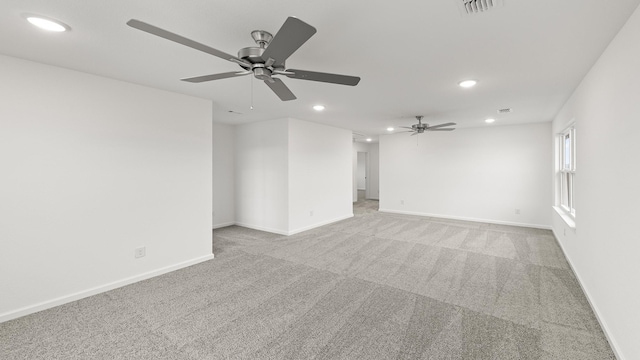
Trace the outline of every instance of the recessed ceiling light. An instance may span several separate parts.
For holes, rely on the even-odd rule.
[[[393,127],[389,127],[388,126],[387,131],[391,132],[395,130]]]
[[[371,138],[367,138],[366,140],[367,142],[371,142],[373,140]]]
[[[478,83],[477,82],[476,80],[464,80],[459,83],[459,87],[460,86],[464,88],[469,88],[474,86]]]
[[[495,122],[495,119],[491,118],[487,118],[489,119],[485,119],[486,124],[487,123],[491,123]]]
[[[326,108],[322,105],[316,105],[312,107],[314,108],[313,109],[317,111],[322,111]]]
[[[51,19],[40,16],[31,15],[27,15],[26,18],[28,22],[37,27],[47,31],[56,32],[62,32],[66,31],[70,29],[67,25],[60,22],[56,20]]]

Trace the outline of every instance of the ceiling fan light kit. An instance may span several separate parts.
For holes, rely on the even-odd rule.
[[[293,100],[297,98],[286,85],[274,75],[282,75],[293,79],[313,81],[344,85],[355,86],[361,81],[359,77],[294,69],[286,69],[285,62],[293,53],[316,33],[317,29],[295,17],[288,17],[280,29],[275,35],[263,30],[254,30],[250,34],[258,46],[239,49],[237,57],[147,23],[134,19],[128,20],[127,25],[150,34],[178,43],[237,64],[243,69],[238,71],[201,76],[182,79],[187,82],[198,83],[253,74],[255,78],[261,80],[283,101]]]

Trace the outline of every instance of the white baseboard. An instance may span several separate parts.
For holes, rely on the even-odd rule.
[[[597,306],[593,303],[589,294],[588,290],[584,287],[583,282],[579,274],[575,269],[572,262],[571,258],[570,258],[559,240],[559,236],[553,228],[552,230],[556,242],[560,248],[577,280],[584,294],[602,329],[617,359],[624,360],[619,350],[619,346],[615,340],[610,334],[610,332],[606,322],[600,314]]]
[[[348,215],[326,221],[321,222],[317,223],[304,227],[289,231],[285,230],[256,226],[249,224],[237,222],[235,225],[256,230],[268,232],[288,236],[313,229],[319,227],[350,218],[354,216],[354,214],[350,214]]]
[[[214,259],[214,254],[210,254],[183,262],[158,269],[103,285],[56,298],[8,312],[0,314],[0,323],[51,308],[114,289],[147,279],[209,260]]]
[[[234,222],[226,222],[224,223],[214,224],[213,227],[214,230],[219,228],[235,225],[237,224]]]
[[[486,223],[504,225],[523,227],[536,228],[540,229],[551,230],[551,226],[547,225],[534,224],[513,222],[488,219],[484,219],[465,217],[449,216],[445,215],[424,213],[419,212],[403,211],[388,209],[379,209],[379,212],[399,214],[408,215],[420,216],[444,219],[457,220]]]
[[[306,231],[326,225],[340,221],[350,218],[354,216],[354,214],[353,213],[346,216],[344,216],[337,218],[331,220],[325,221],[308,226],[304,227],[294,230],[289,231],[288,235],[293,235],[302,232]]]
[[[240,222],[236,222],[235,225],[251,229],[273,233],[283,235],[289,235],[288,231],[284,230],[265,227],[257,226]]]

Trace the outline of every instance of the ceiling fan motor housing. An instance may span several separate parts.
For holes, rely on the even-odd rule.
[[[249,47],[243,48],[238,51],[238,58],[239,58],[251,64],[251,67],[240,64],[243,69],[253,71],[255,78],[262,80],[270,80],[274,70],[280,70],[284,71],[285,67],[284,63],[276,67],[272,66],[266,66],[262,55],[266,49],[263,45],[267,46],[272,37],[269,33],[262,31],[253,31],[252,35],[258,44],[259,42],[260,47]],[[256,38],[259,34],[261,37]]]
[[[253,64],[258,63],[262,63],[264,62],[261,56],[265,49],[258,47],[247,47],[239,50],[238,53],[238,58],[239,58]]]

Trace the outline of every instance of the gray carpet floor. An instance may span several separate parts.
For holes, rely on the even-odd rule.
[[[551,232],[545,230],[377,213],[377,202],[368,200],[356,203],[354,218],[288,237],[233,226],[213,231],[216,259],[148,280],[0,324],[0,358],[5,359],[564,359],[615,359],[585,297]]]

